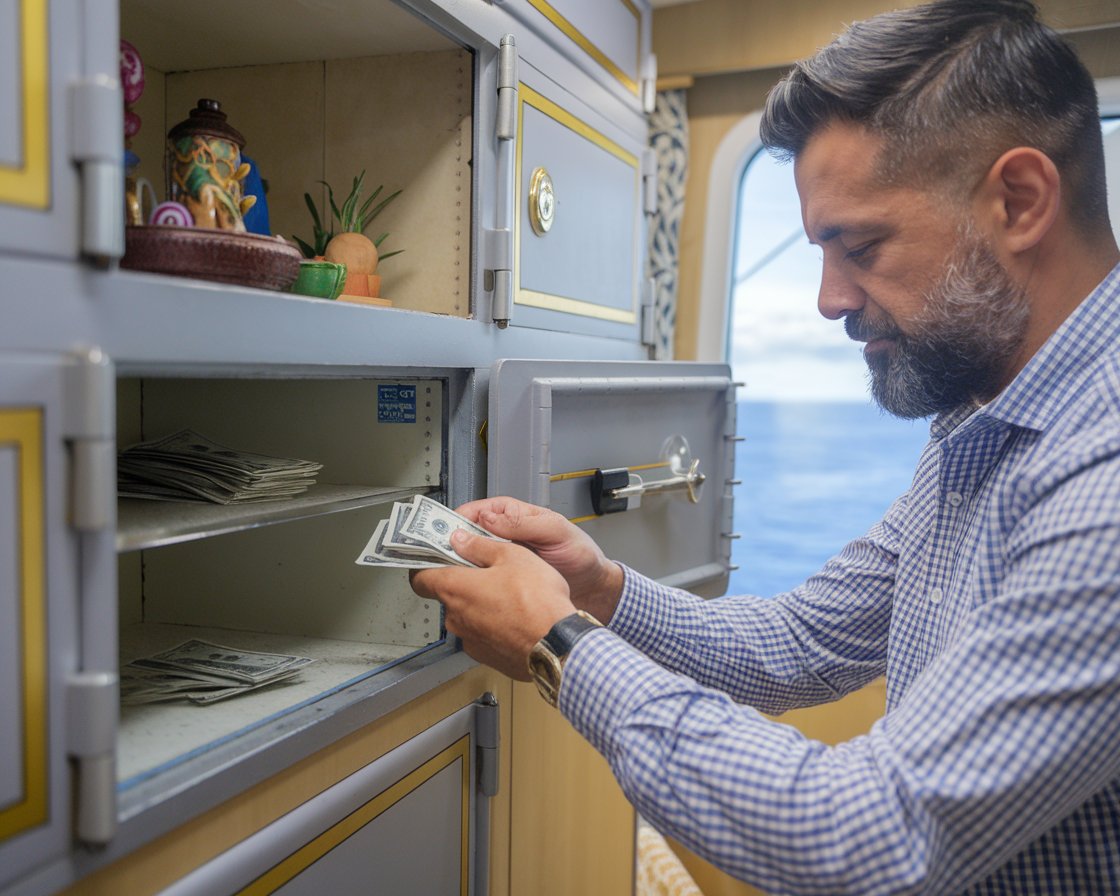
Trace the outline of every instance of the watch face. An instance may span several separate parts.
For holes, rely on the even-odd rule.
[[[528,663],[531,675],[542,697],[552,706],[557,706],[562,670],[559,659],[538,642],[530,652]]]

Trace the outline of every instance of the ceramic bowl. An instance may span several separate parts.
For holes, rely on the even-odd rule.
[[[346,278],[346,265],[338,263],[314,260],[302,260],[300,264],[300,271],[289,291],[295,293],[328,299],[335,299],[341,294]]]

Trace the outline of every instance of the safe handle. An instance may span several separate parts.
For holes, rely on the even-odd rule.
[[[686,472],[663,479],[643,481],[640,476],[635,475],[636,482],[631,483],[631,473],[625,468],[610,470],[597,469],[592,480],[592,503],[596,514],[601,515],[623,511],[637,506],[643,496],[683,491],[687,493],[688,500],[694,504],[699,502],[699,489],[707,477],[699,471],[699,459],[693,459]]]

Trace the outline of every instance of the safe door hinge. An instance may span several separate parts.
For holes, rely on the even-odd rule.
[[[79,169],[81,185],[81,251],[96,264],[105,266],[124,255],[123,159],[120,136],[123,132],[123,92],[118,80],[105,74],[96,74],[69,86],[70,156]]]
[[[100,349],[92,348],[76,354],[67,371],[65,433],[70,455],[70,523],[76,530],[88,532],[102,531],[115,525],[116,501],[115,386],[114,368],[110,360]]]
[[[656,334],[655,321],[656,308],[655,304],[656,292],[656,277],[647,277],[643,282],[641,297],[640,340],[643,345],[653,348]]]
[[[642,160],[643,210],[646,215],[655,215],[658,210],[658,199],[659,171],[658,158],[655,150],[648,148],[643,153]]]
[[[475,725],[476,737],[477,779],[479,792],[485,797],[492,797],[497,795],[499,788],[500,707],[494,694],[487,692],[475,704]]]
[[[512,310],[513,279],[512,274],[513,239],[512,232],[508,227],[483,229],[481,251],[484,269],[489,279],[487,285],[492,292],[491,307],[491,318],[500,329],[504,329],[508,324]]]
[[[105,844],[111,840],[117,830],[115,753],[119,698],[117,674],[108,672],[78,672],[67,678],[66,713],[67,751],[75,766],[75,835],[80,842],[91,844]]]
[[[656,107],[657,81],[657,59],[655,54],[650,53],[645,59],[642,67],[641,80],[641,98],[643,111],[647,114],[652,114]]]
[[[515,39],[512,34],[505,34],[500,41],[498,56],[496,138],[500,141],[511,141],[516,138],[517,128],[518,74],[518,57]]]

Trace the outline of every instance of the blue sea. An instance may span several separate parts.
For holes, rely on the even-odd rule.
[[[919,455],[928,437],[929,421],[904,421],[888,416],[871,403],[741,402],[738,406],[738,432],[745,440],[737,444],[736,478],[743,482],[735,491],[734,523],[741,538],[733,543],[733,560],[740,568],[732,572],[728,593],[778,594],[802,582],[849,541],[861,535],[880,518],[891,502],[908,488]]]

